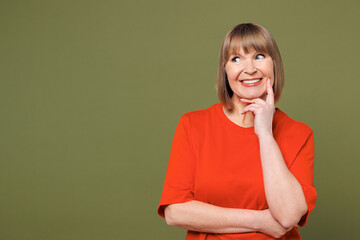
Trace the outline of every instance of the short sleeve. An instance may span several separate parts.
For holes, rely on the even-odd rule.
[[[313,132],[311,131],[308,137],[295,158],[290,168],[290,170],[297,179],[301,185],[304,194],[308,209],[308,211],[300,220],[298,224],[300,226],[305,226],[307,219],[309,215],[315,207],[316,203],[317,194],[313,183],[314,173],[314,141]]]
[[[175,132],[172,143],[169,161],[166,174],[163,190],[160,202],[158,206],[158,214],[162,217],[164,217],[164,208],[168,205],[176,203],[186,202],[194,199],[193,188],[194,188],[195,154],[193,150],[191,142],[190,121],[189,117],[187,115],[183,115],[180,119]]]

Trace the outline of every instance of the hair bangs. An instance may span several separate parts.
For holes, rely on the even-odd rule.
[[[242,49],[243,49],[245,53],[249,53],[249,51],[254,50],[257,52],[264,53],[268,54],[269,52],[267,45],[268,45],[266,39],[262,36],[260,32],[241,31],[236,33],[231,37],[229,47],[227,53],[228,53],[228,57],[231,55],[235,55],[239,53],[241,48]]]

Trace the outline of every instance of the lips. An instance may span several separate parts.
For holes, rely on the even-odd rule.
[[[262,83],[263,78],[251,78],[253,79],[248,79],[240,80],[241,85],[245,87],[254,87]]]

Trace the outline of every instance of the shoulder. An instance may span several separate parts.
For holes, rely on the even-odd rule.
[[[295,137],[306,138],[311,135],[313,134],[313,130],[306,124],[302,122],[295,120],[279,109],[277,109],[277,110],[274,117],[274,133],[280,134],[283,135],[290,135]]]
[[[203,123],[209,120],[215,113],[220,106],[220,105],[221,104],[217,103],[205,109],[192,111],[186,113],[181,116],[181,119],[184,121],[190,121],[190,122],[195,124],[195,123],[199,122]]]
[[[205,134],[215,127],[217,127],[217,123],[216,121],[218,113],[217,113],[221,107],[219,103],[217,103],[205,109],[192,111],[186,113],[182,115],[179,122],[179,126],[182,126],[184,130],[188,131],[190,135],[194,137],[201,136]]]
[[[273,133],[276,140],[280,148],[285,161],[289,168],[298,154],[301,150],[306,145],[309,152],[314,152],[313,139],[313,132],[311,128],[303,122],[297,121],[291,118],[286,114],[279,109],[277,109],[276,116],[274,116],[274,126]]]

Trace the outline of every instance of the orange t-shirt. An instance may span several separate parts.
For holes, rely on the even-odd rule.
[[[164,218],[164,207],[170,204],[186,202],[192,200],[196,200],[222,207],[245,209],[262,210],[268,208],[264,187],[258,139],[253,128],[244,128],[237,125],[227,118],[222,109],[222,105],[218,103],[206,109],[187,113],[180,118],[174,136],[162,196],[158,208],[158,214]],[[313,182],[314,143],[312,130],[305,124],[292,119],[279,109],[276,109],[273,119],[273,135],[282,153],[285,162],[290,171],[297,179],[302,187],[308,208],[308,213],[302,217],[298,225],[305,226],[308,216],[315,206],[316,202],[316,193]],[[186,240],[203,239],[211,240],[216,239],[275,239],[260,232],[232,234],[223,234],[203,233],[192,231],[188,231]],[[298,228],[295,227],[280,239],[301,239]]]

